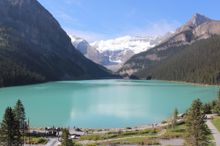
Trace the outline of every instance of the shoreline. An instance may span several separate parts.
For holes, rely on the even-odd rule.
[[[220,87],[220,85],[216,84],[210,84],[196,83],[184,81],[174,81],[170,80],[172,81],[164,80],[159,80],[161,81],[165,81],[173,83],[181,83],[194,85],[201,86],[207,86],[205,87],[209,86]]]
[[[136,81],[134,80],[139,81],[161,81],[173,83],[181,83],[193,85],[202,86],[211,86],[220,87],[220,84],[212,84],[198,83],[183,81],[167,80],[154,79],[150,80],[142,79],[133,79],[117,78],[107,78],[109,79],[104,78],[102,79],[90,79],[74,80],[62,80],[52,81],[40,82],[28,84],[21,84],[10,86],[4,86],[0,87],[0,89],[9,88],[18,87],[39,85],[43,84],[52,83],[66,81],[81,81],[92,80],[90,81],[95,80],[93,81],[98,80],[121,80],[130,81],[128,80],[133,81],[131,80]]]
[[[181,83],[193,85],[202,86],[213,86],[220,87],[220,84],[212,84],[198,83],[184,81],[180,81],[170,80],[156,79],[147,80],[145,79],[138,79],[136,80],[147,81],[153,81],[153,80],[157,81],[161,81],[173,83]],[[127,80],[131,80],[133,79],[129,79]]]
[[[120,131],[124,132],[133,131],[137,131],[149,129],[160,128],[168,126],[169,124],[167,120],[163,120],[167,122],[163,123],[162,121],[158,123],[148,124],[146,124],[134,126],[129,127],[131,126],[120,128],[83,128],[77,127],[73,128],[63,127],[59,127],[60,128],[66,128],[70,130],[71,131],[78,131],[75,129],[80,129],[81,131],[86,132],[89,134],[102,134],[110,132],[116,132]],[[45,131],[46,126],[45,128],[41,127],[37,128],[38,127],[32,127],[31,126],[30,131],[39,131],[37,132],[42,131],[40,132]],[[183,119],[181,119],[177,122],[183,122]],[[58,127],[54,127],[54,128],[58,128]],[[50,128],[52,128],[51,126]]]

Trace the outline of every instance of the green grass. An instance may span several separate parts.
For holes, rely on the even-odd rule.
[[[131,144],[148,145],[160,145],[159,141],[157,139],[148,137],[147,136],[145,137],[136,137],[128,138],[117,140],[115,140],[104,143],[102,144],[107,145],[122,144],[122,145],[126,144],[130,145]]]
[[[160,138],[165,139],[181,138],[185,139],[183,138],[185,138],[186,130],[186,126],[184,123],[182,124],[177,125],[175,128],[169,128],[167,129],[165,134],[160,137]],[[212,144],[213,139],[214,139],[212,134],[209,134],[208,137],[211,142],[209,145],[210,146],[214,146],[213,142]]]
[[[136,131],[132,131],[122,132],[123,131],[115,132],[109,132],[105,134],[95,134],[85,135],[80,137],[80,140],[96,140],[94,141],[101,140],[110,139],[117,138],[121,138],[125,137],[134,136],[146,135],[151,136],[155,135],[159,132],[161,131],[158,129],[147,129],[145,130]]]
[[[48,141],[49,140],[43,137],[30,137],[30,140],[29,137],[25,137],[25,143],[28,144],[46,144]]]
[[[121,132],[110,132],[106,134],[102,134],[98,135],[99,134],[88,135],[82,136],[80,140],[91,140],[97,141],[97,145],[115,145],[119,144],[124,145],[136,144],[141,145],[158,145],[160,144],[158,140],[161,139],[172,139],[179,138],[184,139],[186,134],[186,127],[185,123],[181,123],[174,128],[168,127],[170,128],[165,129],[165,133],[159,136],[159,132],[163,133],[163,129],[162,131],[158,129],[151,129],[139,131]],[[209,136],[210,143],[209,146],[214,146],[214,144],[212,142],[214,138],[213,137],[211,133]],[[104,139],[109,139],[109,141],[105,142],[98,141],[96,140],[106,140]],[[219,120],[218,122],[220,122],[220,117],[219,116],[217,120]],[[122,138],[120,139],[111,139],[113,138]]]
[[[218,117],[214,117],[214,120],[213,118],[212,122],[214,125],[218,130],[220,133],[220,116],[216,116]]]
[[[164,133],[160,138],[165,139],[180,138],[184,138],[186,130],[186,127],[184,123],[179,125],[178,125],[174,128],[170,128],[166,129],[165,135]]]

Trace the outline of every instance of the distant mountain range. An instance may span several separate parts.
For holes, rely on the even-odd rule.
[[[195,14],[187,23],[183,25],[174,32],[164,36],[144,37],[134,37],[128,36],[117,38],[111,40],[99,41],[90,44],[84,39],[74,36],[69,37],[50,13],[36,0],[0,0],[0,13],[1,17],[0,22],[0,86],[9,86],[59,80],[88,79],[106,78],[119,77],[112,74],[106,67],[127,78],[177,80],[201,83],[216,84],[220,83],[220,21],[213,20],[200,14]]]
[[[156,36],[136,37],[126,36],[104,41],[103,40],[94,42],[90,44],[85,40],[81,38],[79,38],[75,36],[70,36],[72,40],[73,45],[85,56],[89,59],[90,59],[99,64],[104,66],[113,71],[117,71],[129,58],[138,53],[148,50],[148,49],[153,47],[160,43],[164,38],[160,36]]]
[[[128,60],[118,72],[121,75],[125,77],[131,77],[147,79],[153,78],[157,79],[174,80],[187,81],[191,82],[206,83],[215,84],[220,82],[220,66],[219,54],[220,49],[219,37],[216,35],[220,35],[220,21],[213,20],[207,17],[200,14],[195,14],[188,22],[176,30],[176,32],[169,37],[158,45],[144,52],[135,55]]]
[[[36,0],[1,0],[0,3],[0,17],[1,15],[0,24],[0,86],[8,86],[12,85],[32,83],[48,81],[59,80],[80,79],[84,79],[107,78],[112,77],[112,74],[102,66],[95,63],[86,58],[72,45],[71,40],[51,14]]]

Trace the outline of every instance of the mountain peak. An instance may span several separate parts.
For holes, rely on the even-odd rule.
[[[182,26],[176,30],[176,33],[180,33],[188,30],[191,30],[202,24],[206,22],[211,21],[211,19],[205,16],[198,13],[195,13],[189,21]]]
[[[195,13],[191,19],[189,20],[187,24],[193,27],[195,27],[203,23],[211,20],[211,19],[205,16],[198,13]]]

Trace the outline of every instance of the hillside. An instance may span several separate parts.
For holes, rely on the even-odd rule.
[[[183,81],[198,83],[211,84],[220,84],[220,36],[214,36],[210,38],[205,40],[201,40],[192,44],[192,45],[188,46],[176,55],[167,59],[164,61],[156,65],[148,70],[145,70],[138,73],[137,76],[144,78],[151,77],[155,79]]]
[[[164,62],[167,59],[171,58],[176,55],[178,54],[186,48],[186,46],[189,46],[196,42],[200,40],[209,38],[215,35],[220,35],[220,21],[213,20],[207,17],[200,14],[195,14],[192,18],[183,25],[176,30],[173,34],[164,41],[157,46],[147,51],[135,55],[128,60],[118,72],[121,76],[127,77],[136,76],[137,78],[141,78],[144,76],[140,76],[142,71],[143,72],[147,72],[148,71],[153,67]]]
[[[0,24],[0,86],[8,86],[12,85],[34,83],[46,81],[80,79],[84,79],[107,78],[113,75],[103,67],[94,63],[86,58],[74,48],[69,37],[50,13],[36,0],[0,0],[0,16],[1,14]]]

